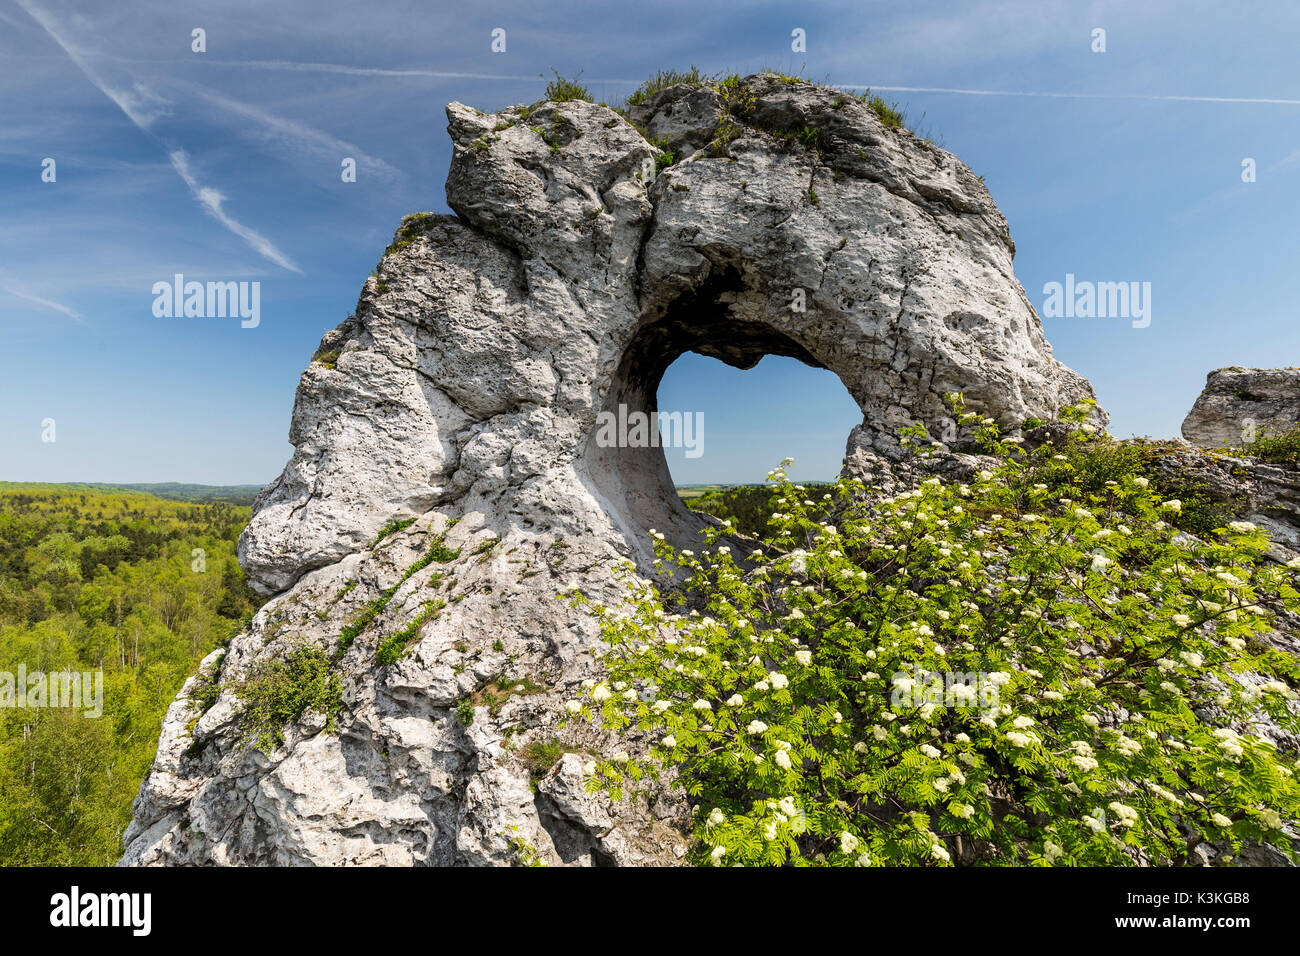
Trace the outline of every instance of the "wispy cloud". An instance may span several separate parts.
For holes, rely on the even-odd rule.
[[[205,65],[212,66],[288,72],[305,72],[374,77],[524,82],[536,82],[545,78],[537,74],[507,74],[420,69],[414,68],[398,69],[319,62],[280,60],[239,60],[205,59]],[[608,78],[596,78],[582,77],[583,83],[639,86],[644,79]],[[186,61],[130,60],[120,57],[110,57],[123,62],[153,63]],[[108,57],[107,53],[95,55]]]
[[[148,131],[153,122],[168,110],[170,104],[141,84],[135,83],[130,90],[117,88],[105,81],[87,61],[86,57],[63,37],[54,18],[28,0],[14,0],[18,5],[41,26],[93,85],[118,106],[131,122],[143,131]]]
[[[240,69],[334,74],[347,76],[520,82],[537,82],[546,78],[540,74],[507,74],[464,71],[451,71],[416,68],[389,68],[308,61],[278,60],[234,60],[205,57],[202,64],[206,67],[223,67]],[[128,57],[103,51],[84,51],[82,55],[86,58],[128,64],[159,66],[193,64],[193,59]],[[583,83],[639,86],[645,79],[611,78],[597,78],[582,76]]]
[[[2,10],[0,10],[0,20],[17,30],[21,28],[19,21],[14,17]]]
[[[1244,198],[1254,193],[1260,193],[1262,198],[1275,184],[1277,174],[1287,174],[1300,165],[1300,150],[1294,150],[1274,163],[1261,167],[1258,172],[1258,180],[1249,184],[1238,181],[1169,214],[1168,219],[1171,223],[1181,225],[1212,214],[1222,216],[1222,209],[1229,204],[1241,205]]]
[[[117,105],[137,128],[153,137],[151,126],[157,118],[167,112],[170,104],[147,87],[137,81],[129,91],[117,88],[104,81],[86,61],[85,57],[62,36],[53,17],[28,0],[15,0],[45,31],[60,47],[92,84]],[[186,151],[173,147],[165,147],[173,167],[189,188],[194,197],[211,216],[228,230],[242,239],[265,258],[294,272],[302,272],[264,236],[236,220],[224,211],[223,204],[227,197],[218,190],[201,184],[192,171]]]
[[[356,159],[359,165],[389,180],[398,179],[403,174],[382,159],[368,155],[357,146],[301,122],[272,114],[244,102],[235,100],[195,84],[185,84],[197,95],[223,110],[258,124],[270,138],[287,142],[300,149],[305,147],[338,158],[349,156]]]
[[[300,269],[282,253],[264,236],[239,222],[224,211],[223,204],[227,197],[218,190],[201,184],[191,169],[188,154],[183,150],[178,149],[170,152],[169,157],[173,166],[189,188],[196,199],[210,215],[230,231],[241,238],[262,256],[291,271],[301,273]]]
[[[41,306],[63,314],[71,318],[79,324],[85,325],[82,314],[69,307],[45,298],[31,294],[19,287],[12,284],[6,279],[0,277],[0,292]]]
[[[339,64],[277,60],[209,60],[210,65],[296,72],[318,72],[360,76],[393,77],[409,77],[514,81],[537,81],[538,75],[489,74],[483,73],[440,71],[422,69],[392,69],[373,67],[361,67]],[[607,80],[603,82],[633,82],[631,81]]]
[[[1296,150],[1288,154],[1282,159],[1266,170],[1268,172],[1281,171],[1291,169],[1300,163],[1300,150]]]

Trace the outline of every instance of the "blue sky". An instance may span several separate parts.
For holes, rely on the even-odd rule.
[[[1116,434],[1174,435],[1212,367],[1300,365],[1295,277],[1300,256],[1300,76],[1294,68],[1300,6],[1289,2],[1017,2],[675,3],[337,3],[252,1],[95,3],[60,0],[0,0],[0,480],[266,483],[284,466],[294,387],[321,334],[346,317],[403,213],[446,209],[443,185],[450,157],[443,105],[455,99],[487,109],[539,99],[551,68],[581,77],[597,96],[615,102],[662,66],[749,72],[769,65],[841,86],[870,85],[905,104],[912,122],[983,176],[1012,227],[1018,277],[1041,310],[1043,284],[1065,278],[1152,283],[1152,325],[1137,330],[1126,319],[1045,319],[1057,356],[1093,380]],[[669,459],[679,482],[755,481],[787,453],[802,477],[831,477],[856,411],[830,374],[769,358],[747,374],[687,355],[665,377],[660,406],[705,411],[705,456]],[[242,330],[237,320],[154,318],[152,285],[180,271],[189,278],[261,281],[261,326]],[[358,182],[340,182],[341,157],[358,159]],[[506,29],[507,52],[490,52],[493,28]],[[1091,30],[1106,29],[1107,52],[1091,52]],[[193,28],[206,29],[207,53],[191,52]],[[57,182],[41,182],[43,158],[57,160]],[[807,53],[791,52],[792,29],[806,30]],[[1240,181],[1244,157],[1256,160],[1257,182]],[[42,421],[53,418],[57,441],[42,442]]]

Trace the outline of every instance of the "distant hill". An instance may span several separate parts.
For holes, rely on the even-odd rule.
[[[169,500],[197,503],[211,503],[222,502],[242,507],[251,506],[263,486],[249,485],[219,486],[171,482],[163,483],[111,483],[91,482],[44,483],[24,482],[18,483],[0,482],[0,487],[21,485],[26,488],[57,488],[95,490],[114,489],[141,492]]]
[[[242,506],[251,505],[264,486],[257,485],[214,486],[208,485],[170,482],[166,483],[147,483],[112,485],[115,487],[146,492],[165,499],[192,502],[225,502]]]
[[[766,482],[751,482],[749,483],[726,483],[686,484],[676,485],[675,489],[681,498],[688,499],[712,492],[721,492],[738,488],[759,488],[766,487]],[[833,484],[835,480],[828,481],[820,479],[800,479],[794,483],[810,486],[817,486],[827,484]]]

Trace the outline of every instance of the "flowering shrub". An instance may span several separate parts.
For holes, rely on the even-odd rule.
[[[1000,436],[992,421],[968,414],[954,395],[956,412],[998,464],[959,485],[934,477],[891,497],[847,478],[816,498],[775,470],[773,532],[741,560],[728,548],[725,528],[706,531],[705,551],[675,550],[655,531],[656,568],[673,582],[663,592],[622,568],[628,600],[610,609],[573,594],[601,623],[608,677],[566,704],[570,719],[598,719],[611,730],[639,729],[652,740],[647,754],[595,763],[587,786],[616,795],[671,767],[694,805],[695,862],[708,864],[1167,864],[1184,860],[1203,842],[1229,847],[1216,860],[1228,863],[1246,842],[1265,841],[1295,855],[1283,828],[1300,816],[1297,754],[1265,739],[1264,722],[1287,734],[1297,730],[1297,660],[1262,641],[1275,614],[1300,607],[1292,568],[1265,562],[1266,536],[1248,522],[1234,522],[1204,541],[1181,534],[1168,523],[1181,502],[1159,499],[1140,475],[1109,481],[1098,492],[1070,491],[1070,456],[1048,444],[1031,453]],[[1067,443],[1098,441],[1085,425]]]

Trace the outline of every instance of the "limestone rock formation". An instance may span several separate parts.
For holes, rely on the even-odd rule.
[[[1300,473],[1294,468],[1269,463],[1252,457],[1210,453],[1184,448],[1170,451],[1158,457],[1155,463],[1159,472],[1173,480],[1201,489],[1207,497],[1236,519],[1250,521],[1267,530],[1271,542],[1270,557],[1283,563],[1300,555]]]
[[[1053,359],[1038,318],[1013,273],[1009,228],[980,180],[955,158],[903,129],[887,129],[869,106],[831,89],[761,74],[723,91],[672,86],[624,115],[583,101],[548,102],[486,114],[454,102],[446,109],[455,149],[446,194],[455,215],[408,218],[348,320],[326,336],[299,386],[290,433],[295,452],[284,472],[259,498],[239,551],[252,583],[273,598],[221,657],[214,655],[173,705],[126,839],[126,864],[346,864],[671,863],[683,854],[684,803],[670,790],[618,804],[583,793],[580,776],[588,755],[638,747],[587,727],[556,727],[555,714],[597,668],[592,624],[555,596],[573,587],[612,600],[611,564],[630,559],[649,574],[648,528],[688,547],[704,521],[680,504],[659,447],[599,447],[594,428],[602,410],[654,411],[660,375],[687,350],[748,369],[766,354],[788,355],[838,374],[864,414],[848,441],[848,458],[896,453],[898,428],[918,420],[956,448],[963,443],[942,399],[951,390],[1008,428],[1093,395],[1088,382]],[[321,712],[307,711],[268,755],[246,744],[241,702],[228,685],[304,643],[333,655],[343,694],[334,733]],[[202,681],[221,681],[222,693],[205,713],[188,698]],[[376,655],[380,646],[406,651],[388,664]]]
[[[1182,436],[1195,445],[1206,447],[1236,448],[1249,443],[1251,435],[1288,428],[1300,421],[1300,368],[1254,369],[1232,366],[1208,373],[1206,385],[1182,425]]]
[[[1253,437],[1292,428],[1300,419],[1300,368],[1251,369],[1235,366],[1210,371],[1205,387],[1182,424],[1182,435],[1190,445],[1219,451],[1178,453],[1166,457],[1161,466],[1195,482],[1214,500],[1239,517],[1265,527],[1272,541],[1271,556],[1282,562],[1300,555],[1300,475],[1295,468],[1268,462],[1233,451],[1249,444]]]

